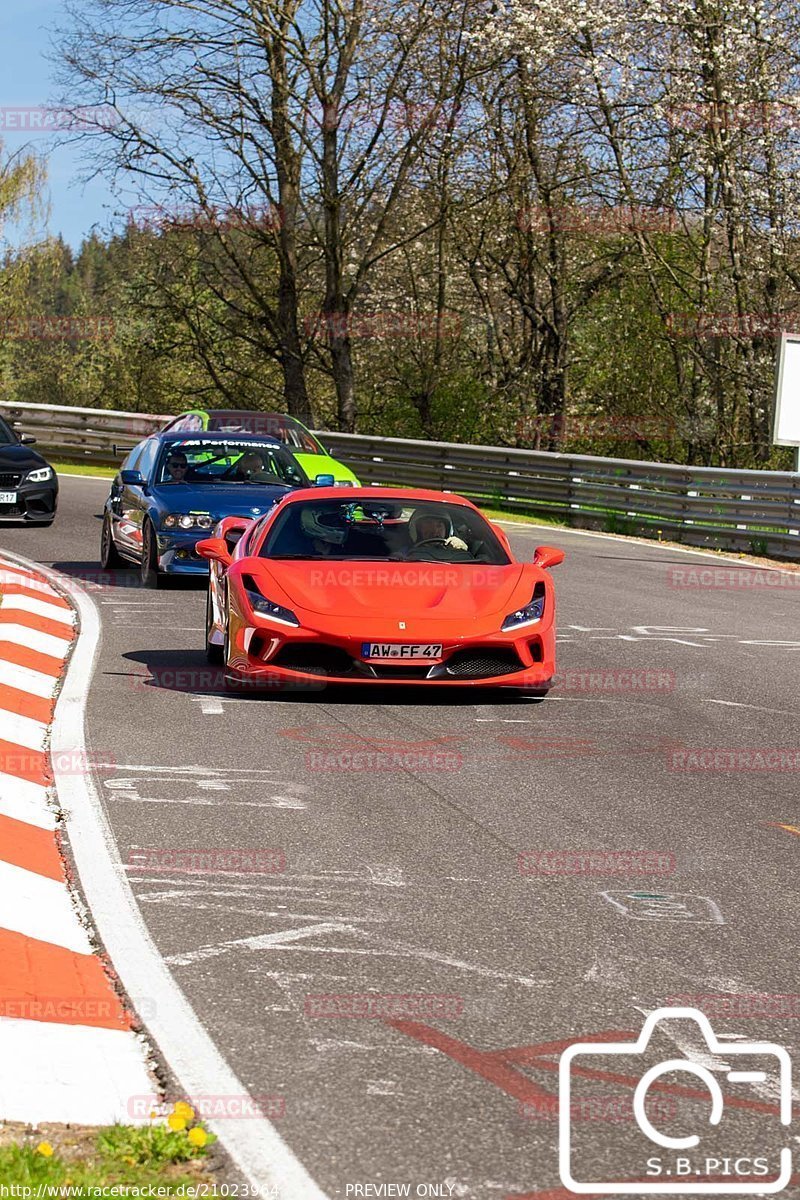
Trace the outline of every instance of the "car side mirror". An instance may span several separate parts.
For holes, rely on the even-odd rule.
[[[19,440],[21,444],[26,445],[31,445],[36,444],[37,440],[35,436],[28,434],[24,434],[19,435]]]
[[[214,537],[198,541],[195,546],[196,553],[207,560],[215,562],[226,568],[230,566],[233,560],[224,538]]]
[[[538,546],[534,552],[533,564],[543,569],[547,569],[558,565],[564,561],[566,553],[562,550],[551,546]]]
[[[321,487],[330,487],[335,486],[335,477],[331,474],[320,474],[315,477],[314,486]]]
[[[129,486],[143,486],[145,483],[145,479],[139,471],[135,470],[121,470],[120,477],[123,484]]]

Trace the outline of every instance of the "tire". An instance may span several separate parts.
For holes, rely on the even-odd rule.
[[[155,538],[155,532],[151,522],[146,520],[143,527],[143,540],[141,566],[141,581],[144,588],[155,589],[163,585],[164,576],[159,572],[157,558],[157,548]]]
[[[123,566],[123,560],[114,543],[111,528],[110,518],[106,514],[103,519],[101,532],[100,563],[103,570],[112,570]]]
[[[209,581],[206,602],[206,658],[209,663],[215,665],[222,665],[225,660],[225,652],[224,648],[210,642],[210,636],[212,624],[212,614],[211,585]]]

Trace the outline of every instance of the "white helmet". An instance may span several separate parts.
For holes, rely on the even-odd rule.
[[[419,530],[419,523],[428,520],[438,520],[445,524],[446,530],[443,536],[443,541],[452,536],[454,531],[451,517],[447,511],[421,508],[415,511],[409,521],[408,531],[411,542],[415,543],[421,540],[430,540],[428,539],[420,539]]]
[[[345,541],[348,530],[338,523],[341,519],[337,512],[317,512],[309,508],[303,508],[300,519],[301,527],[305,535],[310,538],[341,546]]]

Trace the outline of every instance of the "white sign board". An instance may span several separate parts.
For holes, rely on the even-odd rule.
[[[792,334],[782,334],[778,355],[776,392],[773,431],[773,444],[785,446],[800,446],[800,336]]]

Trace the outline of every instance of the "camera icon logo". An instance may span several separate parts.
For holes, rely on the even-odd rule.
[[[559,1063],[559,1165],[562,1184],[574,1194],[666,1194],[763,1195],[780,1193],[792,1180],[792,1153],[777,1130],[754,1146],[732,1145],[734,1120],[729,1120],[726,1143],[726,1114],[738,1112],[741,1126],[742,1107],[750,1102],[744,1089],[757,1088],[758,1112],[764,1114],[763,1097],[768,1094],[780,1126],[790,1125],[792,1100],[791,1061],[786,1048],[773,1043],[718,1039],[707,1017],[697,1009],[664,1007],[649,1014],[636,1042],[577,1042],[565,1049]],[[598,1173],[581,1153],[580,1133],[572,1118],[577,1109],[576,1096],[581,1080],[622,1082],[634,1088],[628,1139],[617,1160],[630,1157],[638,1164],[627,1181],[581,1177]],[[663,1022],[691,1021],[705,1047],[682,1058],[670,1057],[643,1069],[653,1056],[650,1042]],[[691,1103],[685,1107],[680,1130],[659,1130],[647,1110],[648,1094],[652,1088],[688,1097]],[[733,1095],[727,1101],[720,1080],[726,1080]],[[687,1113],[692,1123],[687,1130],[684,1125]]]

